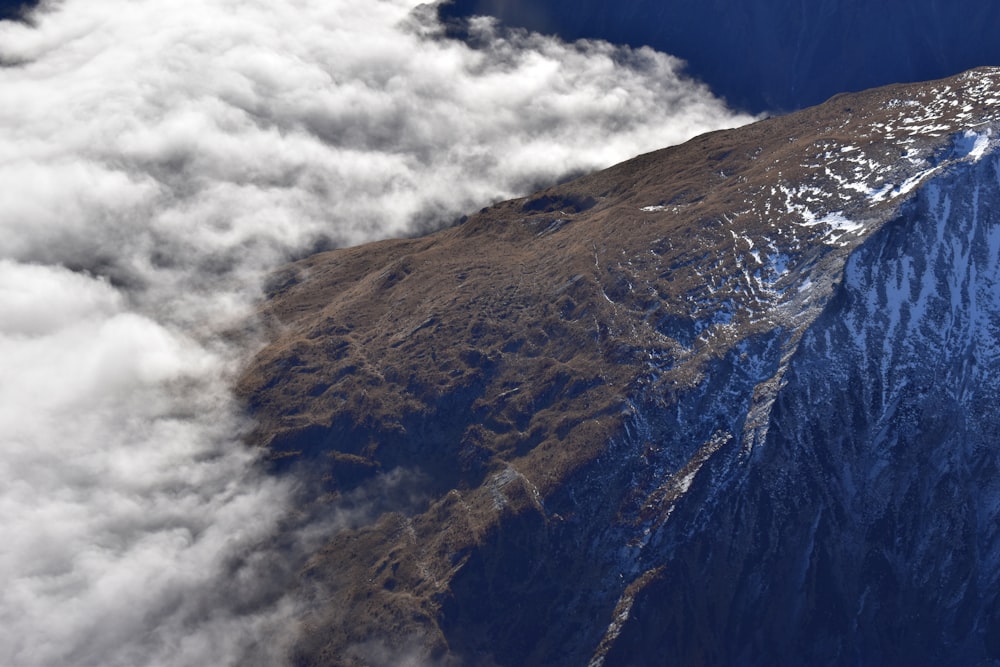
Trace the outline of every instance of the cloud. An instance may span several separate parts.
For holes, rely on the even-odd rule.
[[[241,429],[240,417],[228,397],[222,360],[205,347],[149,317],[126,309],[127,298],[105,280],[57,267],[0,262],[0,354],[6,374],[0,386],[0,430],[3,434],[0,510],[5,539],[0,551],[0,570],[6,584],[0,592],[0,662],[13,665],[198,664],[220,652],[232,659],[224,641],[249,640],[251,628],[262,633],[287,617],[291,602],[255,584],[239,590],[230,565],[241,549],[264,553],[263,545],[278,528],[279,515],[267,507],[288,495],[279,482],[258,476],[251,465],[251,453],[233,445]],[[234,600],[242,598],[247,612],[234,613]]]
[[[431,229],[490,202],[710,130],[750,120],[731,113],[703,87],[680,76],[681,62],[663,54],[593,42],[570,44],[524,32],[502,32],[486,18],[473,21],[475,48],[445,37],[431,7],[404,0],[66,0],[42,4],[29,24],[0,22],[0,330],[0,434],[0,521],[5,537],[0,556],[0,663],[24,665],[136,665],[279,664],[295,613],[293,557],[289,557],[287,513],[294,491],[287,481],[262,475],[240,438],[247,424],[228,388],[253,344],[237,345],[220,333],[248,321],[267,272],[313,247],[362,242]]]

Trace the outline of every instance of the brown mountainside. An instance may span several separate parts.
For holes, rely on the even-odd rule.
[[[835,98],[821,106],[734,130],[711,133],[530,196],[486,208],[454,227],[422,238],[387,241],[310,256],[277,274],[263,313],[274,337],[246,371],[239,388],[258,420],[253,442],[267,448],[276,468],[317,479],[310,502],[321,508],[364,507],[349,524],[336,526],[303,575],[321,591],[300,639],[298,659],[304,665],[394,664],[405,655],[460,664],[581,664],[607,654],[634,599],[670,560],[636,562],[620,555],[671,522],[671,509],[706,462],[725,459],[737,471],[767,434],[771,406],[802,335],[835,294],[850,254],[892,219],[920,185],[954,163],[977,158],[989,137],[965,132],[995,122],[1000,109],[1000,73],[982,69],[944,81],[896,86]]]

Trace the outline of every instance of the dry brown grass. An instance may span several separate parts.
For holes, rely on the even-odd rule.
[[[253,442],[267,448],[279,467],[305,460],[325,478],[315,502],[328,502],[392,469],[416,470],[427,480],[425,504],[378,516],[368,526],[340,532],[313,559],[307,575],[322,583],[330,598],[316,613],[301,642],[305,663],[352,664],[348,648],[382,637],[418,636],[438,656],[450,646],[439,625],[452,578],[479,550],[495,548],[498,527],[524,521],[553,522],[540,503],[580,470],[595,461],[621,428],[623,406],[642,383],[653,383],[669,405],[671,393],[697,384],[706,360],[724,354],[745,337],[776,325],[802,326],[795,313],[822,306],[822,289],[812,302],[788,306],[777,323],[747,283],[752,242],[793,257],[802,276],[833,285],[846,256],[865,234],[850,238],[843,246],[818,243],[819,228],[797,225],[772,190],[777,184],[833,186],[814,163],[821,152],[852,146],[873,159],[898,161],[902,145],[877,127],[900,116],[890,99],[927,100],[932,85],[912,85],[838,97],[819,107],[735,130],[711,133],[519,200],[501,203],[471,216],[464,224],[420,239],[388,241],[318,254],[291,265],[275,276],[272,294],[262,310],[274,338],[247,369],[239,387],[258,420]],[[838,208],[855,216],[882,217],[898,200],[875,205],[855,193]],[[700,327],[726,308],[735,309],[730,325]],[[936,151],[948,138],[923,137],[913,148]],[[650,353],[674,363],[651,378]],[[504,505],[496,504],[495,480],[505,474]]]

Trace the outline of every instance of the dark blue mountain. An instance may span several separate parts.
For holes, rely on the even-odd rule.
[[[704,81],[734,105],[754,111],[788,111],[814,105],[838,93],[859,90],[886,84],[940,78],[980,65],[1000,64],[1000,41],[995,36],[1000,24],[1000,4],[983,0],[917,0],[909,2],[842,0],[762,0],[750,3],[735,3],[722,0],[683,2],[676,0],[634,0],[622,3],[611,0],[457,0],[440,8],[443,16],[450,19],[478,14],[497,16],[504,24],[557,35],[566,39],[597,38],[637,47],[647,45],[687,60],[690,74]]]
[[[10,0],[0,0],[0,20],[14,19],[18,18],[23,10],[29,7],[37,5],[37,2],[32,1]]]

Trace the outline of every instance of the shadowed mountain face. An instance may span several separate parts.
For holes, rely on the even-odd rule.
[[[891,2],[772,0],[744,3],[709,0],[694,2],[640,0],[624,3],[601,0],[457,0],[441,6],[442,15],[452,18],[485,15],[497,17],[506,25],[559,35],[566,39],[603,39],[636,47],[647,45],[688,61],[690,74],[700,79],[732,104],[757,112],[799,109],[822,102],[834,94],[899,82],[933,79],[981,65],[1000,65],[1000,43],[993,34],[1000,23],[1000,5],[982,0]]]
[[[21,16],[22,12],[30,8],[37,6],[37,1],[23,0],[0,0],[0,20],[9,19],[16,19]]]
[[[1000,377],[1000,70],[978,70],[950,79],[846,95],[806,111],[704,136],[528,197],[481,210],[460,225],[424,238],[390,241],[315,255],[277,273],[263,313],[274,335],[247,370],[239,388],[259,421],[253,440],[269,449],[275,470],[299,476],[313,494],[305,509],[330,517],[329,540],[302,575],[316,602],[304,623],[296,659],[303,665],[398,664],[404,660],[471,665],[656,665],[669,655],[680,664],[968,664],[999,659],[1000,459],[998,452]]]

